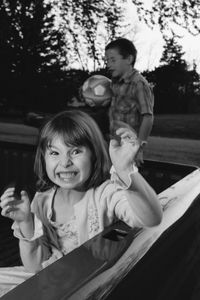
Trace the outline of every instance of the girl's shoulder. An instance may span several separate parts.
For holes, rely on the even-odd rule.
[[[54,196],[54,194],[56,190],[53,188],[43,191],[37,191],[35,194],[34,199],[40,199],[44,201],[49,197],[51,197],[53,194]]]
[[[99,186],[94,190],[94,199],[97,201],[104,199],[110,198],[110,196],[114,193],[119,190],[119,187],[117,183],[110,179],[108,179]]]
[[[54,196],[55,190],[56,189],[51,188],[51,189],[41,192],[37,191],[35,195],[32,202],[32,207],[39,208],[44,208],[44,205],[45,206],[49,207],[47,206],[51,205],[52,200]]]
[[[96,194],[97,193],[100,193],[104,191],[106,189],[112,185],[114,184],[112,183],[111,179],[108,179],[106,180],[95,189]]]
[[[109,194],[118,191],[126,191],[128,188],[128,186],[121,180],[116,172],[114,167],[112,166],[110,170],[110,178],[105,181],[95,189],[95,193],[98,194],[104,194],[108,193]]]

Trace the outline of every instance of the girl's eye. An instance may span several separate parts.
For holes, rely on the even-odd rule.
[[[80,153],[82,151],[80,149],[76,148],[72,150],[71,153],[72,155],[76,155]]]
[[[59,154],[57,151],[51,150],[49,152],[50,157],[51,156],[55,156]]]

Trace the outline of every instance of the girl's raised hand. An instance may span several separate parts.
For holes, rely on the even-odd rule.
[[[113,138],[110,142],[109,153],[110,151],[110,156],[112,163],[116,170],[121,171],[126,171],[126,170],[131,168],[134,161],[136,155],[139,149],[139,143],[135,131],[129,127],[123,127],[116,130],[116,137]]]
[[[15,192],[15,188],[14,187],[10,187],[3,193],[0,199],[0,205],[2,209],[2,213],[1,211],[2,216],[4,216],[14,220],[15,221],[19,222],[23,222],[29,220],[31,216],[30,201],[27,192],[22,190],[21,193],[20,198],[17,197],[14,192]]]

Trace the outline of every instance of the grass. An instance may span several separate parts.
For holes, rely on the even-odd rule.
[[[200,114],[190,114],[186,115],[156,115],[154,121],[154,125],[152,131],[152,135],[155,136],[183,138],[190,139],[195,139],[200,140]]]
[[[192,165],[200,166],[200,114],[186,115],[155,115],[154,125],[152,131],[149,141],[148,145],[145,150],[145,158],[150,159],[180,163]],[[16,139],[18,139],[19,134],[21,139],[23,138],[27,141],[29,139],[33,139],[35,133],[29,130],[24,127],[22,132],[20,131],[19,124],[15,126]],[[10,131],[13,131],[13,125],[5,124],[1,124],[0,134],[4,134],[4,138],[9,139],[11,134]],[[103,118],[105,111],[99,113],[98,117],[100,121],[103,119],[102,126],[105,124],[106,129],[108,125]]]
[[[147,149],[145,151],[145,158],[157,160],[167,161],[192,165],[200,166],[200,114],[195,114],[191,115],[156,115],[152,132]]]

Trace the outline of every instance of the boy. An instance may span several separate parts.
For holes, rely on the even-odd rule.
[[[111,133],[117,129],[120,125],[120,122],[124,122],[133,128],[137,133],[140,143],[140,147],[136,159],[137,166],[140,166],[143,161],[143,152],[144,148],[147,143],[148,136],[150,135],[153,124],[153,112],[154,98],[153,93],[146,79],[134,68],[137,52],[136,48],[130,40],[123,38],[119,38],[109,43],[105,49],[105,56],[108,69],[112,77],[112,83],[113,97],[109,111],[110,125],[110,129]]]

